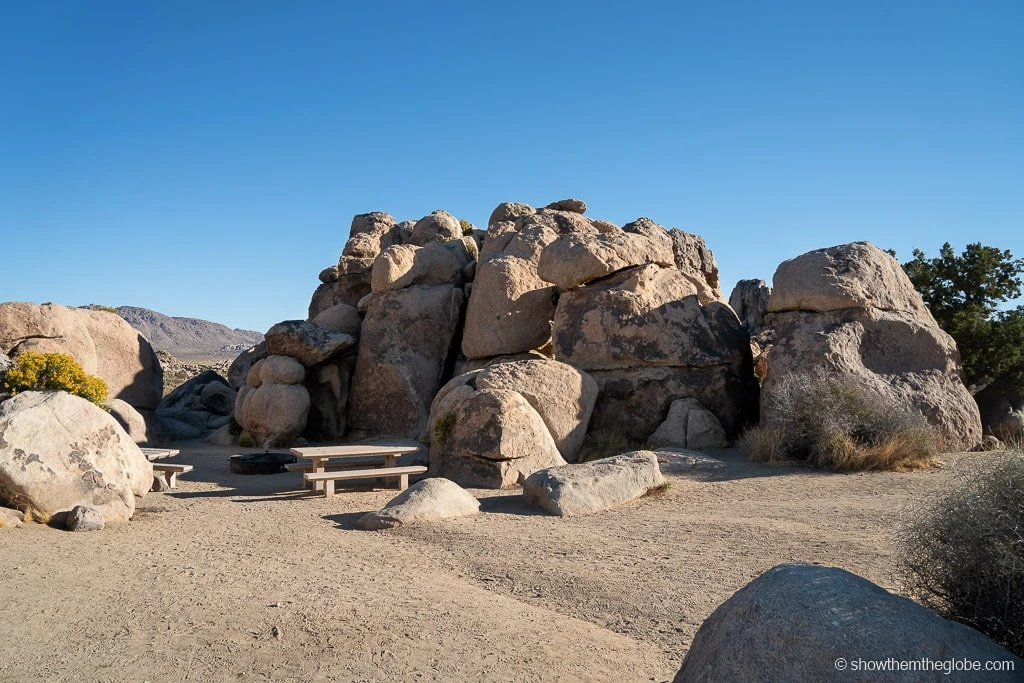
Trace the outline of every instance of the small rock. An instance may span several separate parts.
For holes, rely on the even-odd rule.
[[[65,523],[68,530],[77,532],[82,531],[95,531],[102,530],[105,524],[103,515],[96,509],[90,506],[78,505],[73,508],[68,514]]]
[[[977,452],[998,451],[1005,450],[1004,444],[996,437],[992,435],[985,435],[980,443],[975,446],[972,451]]]
[[[24,519],[24,515],[21,511],[9,508],[0,507],[0,528],[19,528],[22,526]]]
[[[721,460],[709,457],[701,453],[681,448],[661,448],[656,451],[660,469],[662,473],[681,474],[689,473],[693,471],[705,471],[726,468],[727,464]]]
[[[564,211],[573,213],[584,214],[588,208],[584,200],[571,198],[556,201],[549,204],[544,208],[552,210]]]
[[[480,503],[476,498],[450,480],[442,478],[430,478],[418,482],[391,501],[380,511],[368,513],[358,520],[357,528],[365,530],[380,530],[417,522],[428,522],[471,515],[479,512]]]

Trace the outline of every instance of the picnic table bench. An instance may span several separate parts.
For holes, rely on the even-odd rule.
[[[334,496],[335,482],[340,480],[382,478],[396,478],[399,491],[408,488],[408,475],[425,473],[428,469],[423,466],[396,466],[399,455],[416,452],[419,448],[407,446],[349,445],[345,446],[305,447],[290,449],[290,453],[309,461],[288,466],[288,470],[304,472],[304,482],[316,491],[324,491],[326,497]]]
[[[193,470],[193,465],[170,463],[159,463],[154,461],[165,459],[180,454],[180,450],[176,449],[148,448],[141,448],[142,452],[153,465],[154,477],[154,484],[151,490],[160,491],[166,488],[177,488],[177,476]]]

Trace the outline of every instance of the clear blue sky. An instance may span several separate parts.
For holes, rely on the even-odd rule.
[[[719,260],[726,295],[741,277],[770,279],[778,262],[814,248],[866,238],[909,259],[911,249],[979,241],[1024,254],[1024,3],[971,1],[561,3],[337,2],[6,2],[0,17],[0,299],[140,306],[262,331],[278,320],[303,317],[320,269],[337,261],[353,214],[381,209],[408,220],[442,207],[481,226],[499,201],[541,204],[564,197],[583,197],[591,215],[621,223],[642,216],[704,236]]]

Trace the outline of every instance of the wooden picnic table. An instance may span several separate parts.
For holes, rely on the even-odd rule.
[[[309,465],[303,464],[287,468],[303,471],[314,476],[311,488],[316,491],[326,491],[324,481],[316,479],[316,475],[321,475],[326,472],[329,464],[347,464],[360,465],[365,464],[385,470],[395,470],[399,455],[417,452],[419,448],[414,446],[345,445],[339,446],[303,447],[289,449],[291,454],[310,461]],[[333,493],[333,482],[326,482],[329,487]]]

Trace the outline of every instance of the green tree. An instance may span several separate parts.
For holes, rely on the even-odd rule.
[[[919,249],[914,250],[912,260],[903,264],[903,268],[942,328],[954,338],[960,351],[967,385],[998,380],[1016,386],[1024,384],[1024,305],[1008,311],[998,311],[999,305],[1020,296],[1024,271],[1024,259],[1014,259],[1010,251],[975,243],[968,244],[959,256],[947,241],[941,248],[938,256],[930,259]]]

